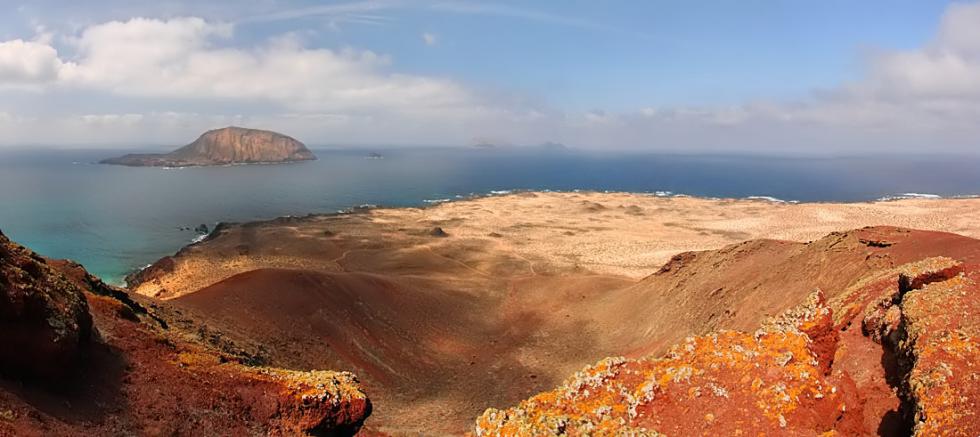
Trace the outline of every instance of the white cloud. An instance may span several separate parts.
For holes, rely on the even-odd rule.
[[[135,125],[142,121],[145,118],[143,114],[134,114],[90,114],[82,115],[80,118],[83,123],[93,125],[117,125],[121,124],[126,125]]]
[[[17,40],[0,44],[0,84],[13,85],[57,83],[67,87],[101,91],[120,96],[157,98],[212,99],[265,101],[288,109],[304,111],[443,111],[469,109],[477,103],[465,88],[448,80],[387,72],[391,59],[370,51],[315,49],[306,48],[295,38],[284,36],[254,47],[234,48],[221,46],[233,33],[233,26],[223,23],[213,23],[197,18],[162,20],[138,18],[123,22],[116,21],[88,27],[70,41],[77,54],[66,62],[51,45]]]
[[[149,138],[175,145],[187,142],[203,130],[225,124],[240,124],[286,131],[310,143],[467,144],[473,137],[505,138],[520,145],[554,141],[585,147],[644,148],[661,150],[831,152],[919,150],[940,143],[946,150],[977,151],[980,145],[980,3],[951,5],[941,20],[936,36],[917,50],[882,51],[868,57],[863,78],[797,101],[759,101],[724,107],[645,107],[623,113],[603,110],[568,112],[525,98],[508,98],[505,90],[490,97],[449,79],[398,73],[392,58],[368,50],[309,48],[290,34],[246,46],[236,45],[234,25],[195,18],[137,19],[93,25],[69,36],[51,38],[42,28],[34,41],[16,40],[0,42],[0,87],[82,93],[110,101],[100,108],[85,108],[74,113],[17,113],[20,108],[0,98],[0,141],[87,142],[130,144]],[[302,12],[328,15],[378,10],[389,3],[365,2],[348,5],[349,10],[326,9]],[[489,9],[465,4],[445,7],[461,13],[517,14],[509,9]],[[184,101],[186,112],[174,112],[167,102]],[[423,43],[438,43],[436,34],[422,33]],[[58,53],[51,41],[68,41]],[[247,115],[227,114],[240,106]],[[207,110],[218,105],[225,111]]]
[[[0,87],[14,87],[35,86],[56,81],[63,66],[62,62],[58,57],[56,50],[46,43],[17,39],[0,43]]]
[[[603,134],[637,146],[676,147],[678,143],[689,149],[830,152],[924,150],[941,145],[944,150],[980,151],[980,53],[980,3],[950,5],[942,18],[936,37],[919,49],[903,51],[882,51],[868,57],[865,77],[830,90],[817,91],[809,98],[793,102],[754,102],[728,107],[645,107],[631,113],[609,114],[585,113],[581,124],[590,126],[590,131],[578,134],[585,138],[601,138]],[[599,129],[604,126],[616,126],[616,129]]]

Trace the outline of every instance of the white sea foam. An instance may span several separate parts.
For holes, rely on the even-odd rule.
[[[880,201],[888,201],[906,199],[940,199],[943,197],[935,194],[923,193],[913,193],[903,193],[889,196],[885,196],[878,199]]]
[[[429,199],[423,200],[423,202],[431,204],[437,204],[442,203],[449,202],[453,199],[445,198],[443,199]]]
[[[491,190],[490,193],[494,195],[502,195],[509,194],[513,192],[512,190]]]
[[[746,199],[751,200],[759,200],[771,202],[776,203],[790,203],[786,201],[785,200],[769,196],[747,196]]]
[[[203,234],[195,237],[191,240],[191,244],[195,244],[200,242],[207,238],[208,236],[207,234]]]
[[[942,196],[934,194],[924,193],[903,193],[902,196],[905,196],[911,198],[916,198],[937,199],[942,198]]]

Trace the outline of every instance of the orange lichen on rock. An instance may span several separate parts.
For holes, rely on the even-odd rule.
[[[835,294],[829,305],[818,289],[801,304],[765,322],[754,335],[730,331],[689,338],[660,358],[608,359],[575,375],[554,391],[542,393],[506,410],[489,409],[476,421],[477,436],[558,435],[756,435],[845,435],[894,434],[980,436],[980,266],[945,257],[930,257],[874,272]]]
[[[946,257],[934,257],[903,265],[885,273],[885,279],[881,279],[867,287],[858,289],[857,296],[863,297],[866,301],[870,298],[875,299],[865,305],[862,322],[862,331],[877,343],[882,343],[885,337],[898,334],[901,321],[901,310],[900,305],[905,294],[912,290],[919,289],[929,283],[947,280],[954,277],[963,271],[962,263]],[[898,338],[893,338],[888,341],[897,343]]]
[[[294,371],[269,367],[255,369],[236,365],[239,369],[254,378],[270,381],[281,385],[284,389],[281,393],[277,414],[283,425],[292,424],[281,428],[301,432],[320,433],[329,432],[334,435],[355,434],[363,421],[370,414],[372,407],[357,378],[350,372],[318,371]]]
[[[980,285],[980,270],[973,268],[966,273],[945,281],[931,283],[908,293],[902,304],[902,314],[907,337],[899,346],[904,353],[914,358],[914,365],[908,376],[908,394],[915,406],[915,431],[917,435],[980,436],[980,333]]]
[[[477,436],[560,435],[655,435],[662,433],[673,435],[746,435],[762,433],[786,433],[815,434],[842,429],[859,418],[859,412],[849,407],[837,381],[827,377],[813,349],[815,342],[800,329],[824,333],[833,321],[820,293],[815,293],[805,304],[768,324],[753,334],[730,331],[690,338],[670,350],[665,357],[633,360],[609,358],[576,374],[556,390],[540,394],[522,402],[518,407],[503,410],[489,409],[477,421]]]

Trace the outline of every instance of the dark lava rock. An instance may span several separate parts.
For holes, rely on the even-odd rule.
[[[0,233],[0,374],[58,380],[66,376],[71,370],[76,368],[84,349],[89,343],[93,327],[87,302],[81,289],[46,263],[44,259],[31,251],[12,242]]]
[[[449,236],[449,234],[444,231],[441,227],[435,227],[430,231],[430,235],[436,237],[440,237],[440,238]]]

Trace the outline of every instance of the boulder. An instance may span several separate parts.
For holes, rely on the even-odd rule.
[[[5,375],[30,377],[50,380],[63,378],[75,367],[91,337],[92,320],[85,297],[80,289],[50,266],[42,257],[23,247],[12,242],[0,233],[0,333],[0,372]]]

